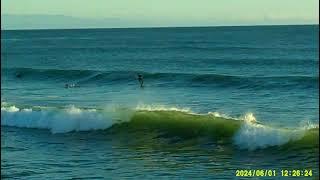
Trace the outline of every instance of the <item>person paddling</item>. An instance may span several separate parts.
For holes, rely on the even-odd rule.
[[[79,87],[79,85],[75,84],[70,84],[66,83],[65,86],[65,88],[72,88]]]

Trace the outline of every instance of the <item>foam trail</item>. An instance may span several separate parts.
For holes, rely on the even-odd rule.
[[[105,129],[111,127],[115,123],[112,116],[108,116],[107,114],[103,113],[99,113],[93,110],[83,110],[72,106],[62,111],[48,110],[34,111],[31,109],[20,109],[14,106],[7,107],[1,107],[1,125],[10,126],[32,128],[49,129],[53,133],[64,133],[74,131],[85,131],[92,130]]]

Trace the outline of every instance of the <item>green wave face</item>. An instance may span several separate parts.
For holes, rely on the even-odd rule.
[[[241,120],[229,119],[221,117],[216,117],[212,115],[200,115],[183,112],[173,111],[136,111],[133,115],[130,121],[128,122],[113,125],[112,129],[118,131],[135,132],[140,131],[139,134],[143,136],[155,131],[166,134],[167,137],[179,137],[185,139],[204,137],[211,138],[215,141],[219,141],[231,143],[242,149],[254,149],[274,147],[290,148],[293,147],[301,148],[306,147],[319,147],[319,128],[307,129],[297,129],[277,128],[255,123],[252,123]]]
[[[149,128],[167,132],[173,135],[179,135],[177,136],[187,137],[208,136],[216,138],[229,138],[233,136],[240,127],[242,122],[238,120],[227,119],[213,116],[209,115],[198,115],[181,112],[175,111],[137,111],[133,116],[128,124],[128,128]]]

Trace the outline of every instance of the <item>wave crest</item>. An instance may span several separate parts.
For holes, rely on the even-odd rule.
[[[225,140],[237,146],[241,149],[247,149],[251,150],[275,146],[280,146],[292,143],[309,144],[313,146],[317,146],[319,135],[318,131],[319,127],[311,124],[300,128],[291,129],[271,127],[258,122],[252,113],[248,113],[240,118],[231,118],[226,115],[217,112],[205,114],[200,114],[194,113],[188,109],[160,106],[156,106],[140,105],[133,109],[114,107],[110,107],[103,109],[83,109],[72,106],[63,109],[59,108],[38,107],[34,108],[27,107],[22,109],[6,103],[2,103],[1,112],[1,125],[28,128],[48,129],[53,133],[65,133],[73,131],[85,131],[110,129],[124,131],[130,131],[143,132],[144,136],[149,132],[159,131],[169,135],[169,137],[195,138],[203,136],[210,137],[217,140]]]

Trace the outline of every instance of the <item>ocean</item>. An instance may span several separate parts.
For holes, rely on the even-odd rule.
[[[220,27],[97,29],[39,30],[1,30],[1,178],[10,179],[201,179],[237,179],[239,170],[257,170],[272,171],[273,175],[263,174],[265,179],[282,178],[287,169],[291,174],[293,170],[312,171],[311,179],[319,178],[319,54],[318,25],[291,25],[289,26],[256,26]],[[143,87],[139,87],[138,74],[143,75]],[[258,173],[254,178],[260,178]]]

